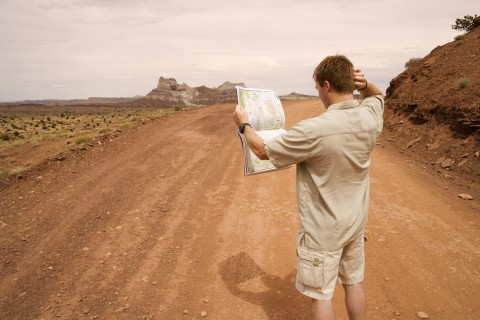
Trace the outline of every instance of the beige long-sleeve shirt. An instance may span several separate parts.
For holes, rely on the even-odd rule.
[[[350,241],[361,235],[367,220],[369,197],[369,173],[371,154],[383,125],[383,116],[384,104],[382,96],[371,96],[363,100],[360,105],[354,100],[331,105],[326,112],[317,117],[299,122],[286,133],[265,142],[265,152],[276,167],[283,167],[297,163],[297,199],[300,218],[300,228],[297,240],[303,239],[305,246],[322,251],[338,250]]]

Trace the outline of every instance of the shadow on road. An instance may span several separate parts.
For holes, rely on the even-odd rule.
[[[227,259],[219,264],[219,272],[224,282],[231,293],[236,296],[247,302],[261,306],[264,310],[269,319],[307,319],[309,316],[310,308],[309,301],[295,290],[295,271],[293,271],[284,278],[269,274],[262,270],[247,253],[241,252]],[[261,282],[260,289],[242,289],[246,283],[251,280]]]

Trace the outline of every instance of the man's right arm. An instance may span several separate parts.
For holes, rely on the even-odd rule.
[[[362,98],[362,99],[375,95],[383,95],[380,89],[373,84],[373,83],[365,81],[365,87],[362,89],[358,89],[359,92]]]
[[[366,79],[364,74],[360,69],[356,69],[354,77],[355,89],[357,89],[363,99],[374,95],[382,95],[382,99],[383,98],[383,94],[382,93],[373,83],[369,83]]]

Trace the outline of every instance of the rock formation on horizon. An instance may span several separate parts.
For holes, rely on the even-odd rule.
[[[160,77],[157,87],[150,92],[143,100],[157,106],[167,107],[184,106],[193,106],[208,105],[218,103],[233,102],[237,101],[236,91],[235,87],[238,86],[245,87],[245,83],[236,83],[226,82],[216,88],[209,88],[205,86],[195,87],[191,87],[184,83],[180,84],[177,83],[176,79]]]

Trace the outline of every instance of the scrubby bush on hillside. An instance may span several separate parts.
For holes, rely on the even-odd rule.
[[[457,81],[457,87],[460,89],[466,88],[470,83],[469,79],[463,78],[462,78]]]
[[[77,145],[89,142],[92,140],[93,140],[93,138],[89,136],[83,136],[81,137],[80,137],[75,140],[75,144],[77,144]]]
[[[472,30],[474,26],[474,22],[473,21],[477,16],[476,14],[475,16],[465,15],[463,19],[457,18],[454,25],[452,25],[452,29],[462,31],[462,30],[467,32]]]
[[[420,59],[422,58],[412,58],[408,60],[405,64],[405,68],[407,68],[407,69],[413,66],[422,60]]]
[[[458,36],[454,37],[455,42],[456,41],[460,41],[464,39],[464,35],[456,35]]]

